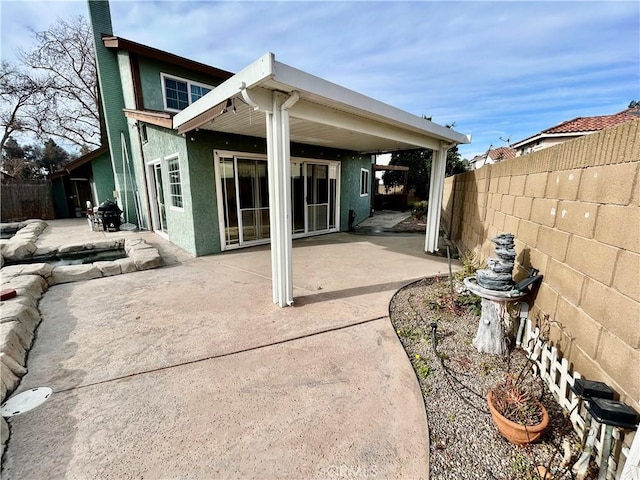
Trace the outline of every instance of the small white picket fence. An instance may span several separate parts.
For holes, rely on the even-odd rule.
[[[549,345],[540,336],[540,330],[537,326],[533,329],[531,320],[527,319],[522,346],[528,353],[534,364],[535,373],[543,379],[558,402],[567,412],[571,412],[570,419],[575,430],[584,442],[588,433],[589,426],[588,413],[583,405],[578,406],[580,399],[572,392],[571,387],[576,379],[583,378],[577,371],[571,372],[568,360],[564,358],[558,358],[559,354],[557,348]],[[613,442],[610,452],[607,471],[607,479],[614,480],[618,464],[622,457],[628,457],[628,448],[622,448],[623,432],[618,428],[613,428]],[[602,454],[605,437],[605,425],[600,425],[599,432],[593,449],[595,453],[595,459],[598,465],[602,465]]]

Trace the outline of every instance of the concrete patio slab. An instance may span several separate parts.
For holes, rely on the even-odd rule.
[[[229,356],[166,369],[85,388],[56,393],[50,401],[30,414],[12,420],[12,435],[3,478],[297,478],[341,478],[340,471],[366,472],[366,478],[427,478],[428,460],[426,420],[421,398],[411,390],[415,380],[405,358],[398,354],[396,340],[383,319],[354,327]]]
[[[387,318],[389,300],[397,289],[412,280],[447,272],[446,260],[419,253],[424,236],[365,237],[359,235],[337,234],[294,241],[294,307],[281,309],[272,304],[268,246],[207,257],[188,258],[170,267],[52,287],[39,303],[43,320],[28,361],[29,372],[23,379],[18,392],[36,386],[51,386],[55,393],[43,407],[10,420],[12,434],[5,457],[3,478],[82,477],[129,478],[339,478],[346,468],[374,473],[379,478],[426,478],[428,474],[428,434],[421,394],[410,364]]]
[[[402,212],[385,210],[381,211],[377,211],[372,215],[358,224],[356,228],[376,227],[389,229],[411,216],[410,208],[408,211]]]

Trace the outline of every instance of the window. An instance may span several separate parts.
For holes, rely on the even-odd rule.
[[[167,78],[165,80],[166,108],[170,109],[182,110],[187,107],[189,104],[187,92],[187,83]]]
[[[370,175],[370,174],[369,170],[363,169],[361,169],[361,177],[360,192],[360,196],[365,196],[369,195]]]
[[[146,144],[148,141],[147,125],[144,123],[139,123],[140,129],[140,134],[141,140],[143,144]]]
[[[187,80],[162,74],[163,87],[165,104],[165,109],[170,110],[182,110],[212,90],[212,86],[201,84]]]
[[[197,85],[191,85],[191,100],[192,104],[194,102],[203,96],[210,91],[211,91],[211,88],[209,88]]]
[[[183,204],[181,183],[179,159],[175,157],[168,159],[169,193],[170,191],[171,204],[173,207],[182,208]]]

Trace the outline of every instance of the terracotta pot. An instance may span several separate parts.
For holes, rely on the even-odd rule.
[[[488,403],[492,418],[498,429],[501,435],[512,443],[521,445],[537,441],[549,423],[549,418],[547,410],[542,404],[538,403],[542,410],[542,420],[539,424],[525,427],[525,426],[511,421],[500,414],[495,408],[493,403],[492,392],[489,392],[487,396]]]

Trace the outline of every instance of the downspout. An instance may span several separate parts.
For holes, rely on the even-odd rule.
[[[135,125],[137,133],[140,156],[142,163],[143,181],[145,193],[146,221],[145,224],[146,230],[153,231],[153,227],[151,224],[151,209],[149,195],[149,190],[147,174],[147,167],[145,162],[144,151],[142,141],[141,131],[141,126],[140,121],[136,121]]]
[[[291,205],[290,178],[291,180],[290,151],[289,111],[299,100],[301,95],[296,91],[291,92],[286,98],[282,104],[278,105],[286,94],[282,92],[271,92],[268,104],[266,98],[258,99],[252,98],[248,91],[246,83],[242,82],[239,89],[244,101],[255,111],[264,111],[266,115],[268,166],[273,169],[269,172],[269,184],[271,243],[271,257],[273,301],[281,307],[293,305],[292,230],[290,215]],[[285,188],[280,188],[282,180]]]
[[[245,82],[241,82],[241,84],[239,88],[244,99],[246,103],[254,109],[254,111],[259,111],[260,107],[249,95],[246,84]]]
[[[297,91],[293,91],[288,98],[282,105],[280,108],[283,113],[286,110],[288,110],[299,101],[300,97],[298,92]],[[246,91],[245,89],[243,92]]]

